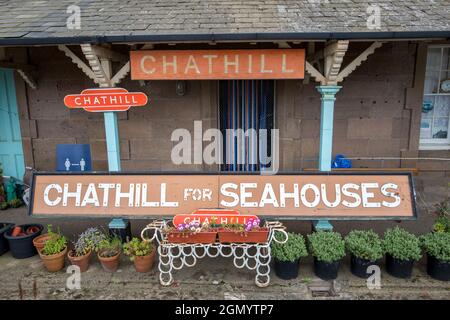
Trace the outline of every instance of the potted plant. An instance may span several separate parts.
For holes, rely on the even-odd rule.
[[[384,235],[384,239],[382,240],[384,252],[386,253],[386,268],[388,273],[393,276],[400,278],[410,278],[412,273],[414,262],[419,260],[421,257],[421,252],[420,241],[416,236],[397,226],[397,227],[387,230]]]
[[[11,252],[14,258],[19,259],[27,258],[37,254],[37,251],[33,244],[33,239],[40,235],[44,227],[39,224],[25,224],[23,225],[15,226],[14,228],[10,228],[5,234],[4,237],[8,240],[8,244]]]
[[[137,272],[145,273],[150,271],[153,265],[155,257],[156,251],[153,247],[152,243],[149,241],[141,240],[135,237],[133,237],[131,241],[128,242],[123,245],[123,250],[126,255],[129,256],[130,260],[134,262],[134,265]]]
[[[74,248],[68,252],[68,258],[72,265],[76,265],[80,268],[80,272],[84,272],[88,270],[90,262],[90,259],[92,252],[97,252],[102,241],[106,240],[107,237],[101,232],[97,228],[91,227],[79,235],[77,241],[73,243]]]
[[[64,262],[65,256],[67,252],[67,241],[64,235],[61,234],[59,230],[57,232],[53,232],[51,224],[47,226],[49,236],[51,237],[45,242],[43,249],[39,253],[44,265],[49,272],[56,272],[60,270],[64,267]]]
[[[436,232],[450,232],[450,204],[449,200],[447,200],[435,205],[436,210],[435,213],[437,215],[436,220],[433,226],[433,230]]]
[[[446,281],[450,281],[450,233],[444,232],[433,232],[425,235],[420,238],[422,245],[425,250],[427,254],[427,273],[433,278],[439,280]]]
[[[381,238],[372,230],[354,230],[349,233],[345,239],[346,248],[351,255],[351,272],[355,275],[362,278],[367,278],[371,275],[367,271],[369,266],[378,264],[378,260],[383,257],[383,248]]]
[[[179,224],[175,227],[167,227],[164,232],[166,233],[168,241],[172,243],[185,243],[190,244],[194,243],[205,244],[213,243],[216,241],[217,233],[217,229],[206,222],[201,224],[197,221],[190,221],[192,222]]]
[[[120,238],[116,236],[109,236],[100,242],[98,252],[98,258],[103,268],[107,272],[115,272],[118,268],[120,260],[120,256],[122,243]]]
[[[300,258],[305,257],[308,255],[304,237],[300,234],[288,233],[288,240],[284,243],[279,243],[274,241],[271,246],[271,251],[274,258],[274,269],[277,276],[282,279],[287,280],[293,279],[298,277],[299,269]]]
[[[7,239],[3,236],[13,227],[13,224],[9,223],[0,223],[0,255],[2,255],[9,250],[9,247]]]
[[[254,219],[249,219],[246,224],[233,223],[227,224],[222,224],[218,231],[218,238],[221,243],[260,243],[267,242],[269,230],[268,228],[260,226],[260,218]]]
[[[345,255],[345,243],[340,234],[336,232],[322,231],[318,231],[307,236],[309,249],[314,258],[314,273],[320,278],[324,280],[332,280],[337,278],[338,272],[342,259]]]

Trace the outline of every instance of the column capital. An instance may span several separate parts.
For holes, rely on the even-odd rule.
[[[323,86],[316,86],[316,88],[321,95],[322,95],[322,99],[328,100],[335,100],[335,94],[343,87],[341,86],[334,86],[327,85]]]

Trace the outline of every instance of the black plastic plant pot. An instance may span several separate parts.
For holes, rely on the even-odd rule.
[[[389,274],[395,277],[400,278],[406,279],[411,277],[414,264],[414,260],[405,260],[397,259],[393,257],[389,254],[386,254],[386,269]]]
[[[284,280],[289,280],[297,278],[299,273],[299,269],[300,259],[296,260],[297,261],[291,262],[281,261],[275,258],[274,261],[274,266],[275,274],[280,278]]]
[[[40,235],[42,232],[44,227],[40,224],[27,224],[23,225],[18,225],[23,229],[21,230],[26,230],[30,227],[38,227],[40,231],[22,236],[18,236],[14,237],[11,235],[13,230],[12,228],[6,232],[5,237],[8,241],[11,253],[13,257],[17,259],[21,259],[28,258],[37,254],[36,248],[33,244],[33,239]]]
[[[372,265],[378,265],[377,261],[373,261],[365,259],[360,258],[353,255],[351,255],[351,270],[352,274],[358,277],[367,279],[371,274],[372,276],[372,272],[368,272],[368,268]]]
[[[443,261],[436,258],[428,254],[427,257],[427,273],[433,278],[437,280],[446,281],[450,281],[450,261]]]
[[[8,241],[5,237],[6,232],[8,232],[14,224],[10,223],[0,223],[0,255],[2,255],[8,251],[9,251],[9,246]]]
[[[326,262],[317,260],[317,258],[314,258],[314,269],[315,275],[323,280],[333,280],[337,278],[339,269],[340,267],[341,261],[330,262]]]

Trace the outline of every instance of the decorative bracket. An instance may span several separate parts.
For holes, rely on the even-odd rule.
[[[108,48],[98,46],[89,44],[82,44],[80,47],[89,65],[88,65],[74,53],[65,45],[59,45],[58,48],[62,51],[91,79],[101,87],[115,87],[130,71],[130,63],[127,59],[126,55],[113,51]],[[110,63],[112,61],[117,61],[121,62],[126,61],[125,63],[113,77],[110,73],[109,67],[105,69],[105,65]]]
[[[334,86],[341,82],[368,58],[369,55],[373,54],[376,49],[382,46],[382,42],[374,42],[355,59],[344,68],[341,71],[343,59],[348,49],[349,41],[338,40],[338,41],[329,43],[323,51],[324,59],[324,74],[316,69],[311,62],[306,61],[305,68],[308,73],[318,82],[322,85]],[[322,52],[319,52],[314,55],[314,61],[318,61],[318,54]]]
[[[32,75],[32,72],[36,70],[36,67],[32,65],[21,63],[12,62],[6,61],[0,61],[0,67],[16,70],[18,73],[27,84],[33,89],[37,89],[37,84]]]

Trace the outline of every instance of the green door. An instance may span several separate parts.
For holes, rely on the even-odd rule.
[[[3,169],[3,176],[12,176],[21,180],[22,180],[25,168],[19,119],[14,80],[13,70],[5,69],[0,69],[0,162]]]

